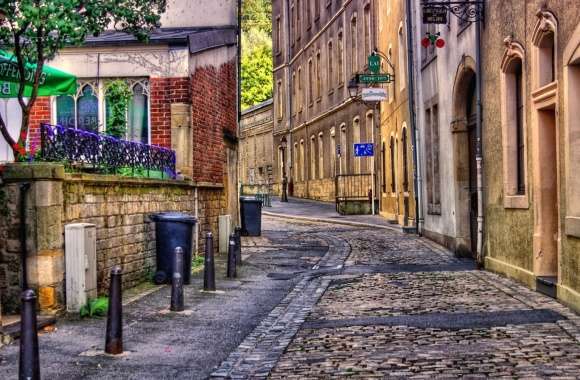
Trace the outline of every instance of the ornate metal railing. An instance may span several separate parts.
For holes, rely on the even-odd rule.
[[[97,134],[84,130],[68,128],[46,124],[41,124],[41,157],[43,161],[62,162],[75,166],[97,170],[108,173],[117,173],[128,169],[132,172],[156,172],[161,173],[161,177],[175,178],[176,174],[175,167],[176,161],[175,152],[166,148],[118,139],[110,136]]]

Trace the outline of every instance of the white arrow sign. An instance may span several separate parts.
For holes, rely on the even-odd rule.
[[[382,88],[363,88],[362,91],[362,100],[365,101],[373,101],[377,102],[386,100],[387,98],[387,90]]]

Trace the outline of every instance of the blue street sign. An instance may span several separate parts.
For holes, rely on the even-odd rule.
[[[339,156],[341,156],[341,147],[339,143],[336,147],[336,154]]]
[[[374,154],[373,144],[371,143],[362,143],[360,144],[354,144],[354,152],[356,157],[366,157],[373,156]]]

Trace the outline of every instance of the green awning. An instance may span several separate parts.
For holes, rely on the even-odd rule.
[[[77,87],[76,77],[72,75],[45,65],[42,71],[38,93],[39,96],[66,95],[64,94],[75,95]],[[17,68],[16,59],[12,54],[0,50],[0,98],[15,98],[18,94],[20,76]],[[29,97],[32,91],[32,86],[34,75],[36,68],[36,64],[27,64],[25,69],[26,81],[24,96]]]

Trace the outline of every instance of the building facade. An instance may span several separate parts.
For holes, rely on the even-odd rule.
[[[273,0],[274,92],[274,148],[279,152],[275,155],[274,176],[277,182],[281,182],[284,171],[280,162],[285,155],[285,170],[289,183],[289,193],[294,196],[329,201],[335,201],[335,178],[340,175],[360,176],[359,183],[360,192],[366,197],[371,188],[372,158],[355,158],[353,143],[373,142],[374,130],[378,128],[375,120],[376,112],[350,98],[347,87],[350,79],[356,74],[364,71],[367,64],[367,57],[376,46],[376,0],[351,1],[308,0]],[[282,154],[281,140],[285,135],[287,143],[287,154]]]
[[[274,162],[273,151],[273,101],[270,99],[243,111],[241,116],[240,127],[240,156],[239,160],[240,164],[240,172],[239,176],[241,184],[244,189],[249,189],[261,187],[265,186],[268,190],[274,182],[273,169]]]
[[[475,256],[477,237],[477,210],[475,136],[476,121],[475,112],[476,55],[475,24],[465,22],[450,14],[446,25],[422,24],[422,3],[415,1],[412,10],[413,40],[415,53],[414,71],[416,98],[416,114],[418,134],[417,145],[419,152],[418,168],[419,204],[419,230],[426,236],[446,246],[460,255]],[[440,49],[433,45],[423,48],[421,41],[427,33],[438,34],[445,42],[445,47]]]
[[[412,133],[409,104],[409,97],[407,49],[407,29],[405,1],[381,1],[378,5],[378,50],[391,64],[384,62],[381,71],[391,73],[395,81],[386,85],[388,99],[380,104],[380,141],[377,141],[377,156],[379,160],[380,206],[380,214],[385,217],[403,226],[410,226],[415,225],[415,204],[414,189]]]
[[[580,9],[577,1],[509,1],[490,0],[487,7],[487,25],[483,35],[485,84],[483,93],[484,113],[484,155],[486,188],[485,239],[486,267],[521,281],[530,287],[547,293],[580,310],[580,178],[576,171],[580,162],[580,123],[577,116],[580,88]]]

